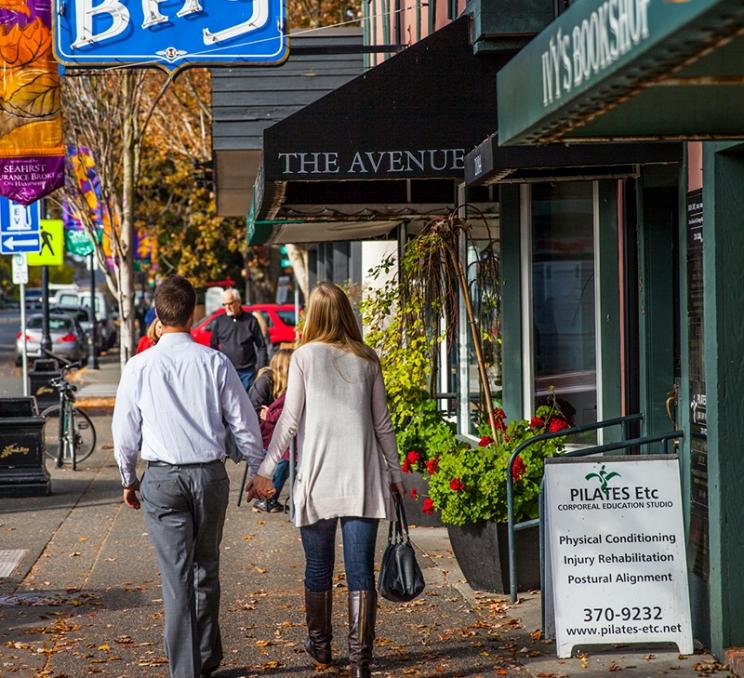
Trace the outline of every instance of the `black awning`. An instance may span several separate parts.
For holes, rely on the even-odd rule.
[[[464,16],[264,131],[262,187],[256,194],[265,196],[257,210],[258,218],[278,215],[277,195],[281,196],[279,202],[306,205],[323,196],[323,204],[359,204],[366,191],[359,183],[371,180],[384,181],[362,201],[366,204],[405,204],[410,201],[410,180],[462,180],[466,152],[493,130],[493,113],[496,108],[496,72],[507,60],[507,56],[476,57],[469,39],[470,17]],[[334,201],[328,201],[328,191],[314,186],[315,182],[334,182]],[[443,203],[453,204],[453,189],[443,190]],[[336,182],[350,182],[348,200],[344,195],[344,185]]]
[[[465,180],[468,185],[486,184],[501,181],[524,181],[554,178],[592,178],[633,174],[638,165],[680,163],[683,155],[682,144],[668,142],[648,143],[595,144],[499,147],[497,134],[493,134],[465,156]]]

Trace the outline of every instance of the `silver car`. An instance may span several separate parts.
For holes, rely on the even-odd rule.
[[[49,328],[52,345],[52,353],[68,361],[86,363],[89,349],[87,337],[79,324],[71,316],[64,314],[50,314],[49,321]],[[28,318],[26,332],[27,354],[31,360],[39,357],[49,357],[41,353],[42,314],[34,314]],[[20,365],[22,361],[22,353],[23,345],[22,334],[19,330],[17,335],[16,350],[16,364]]]

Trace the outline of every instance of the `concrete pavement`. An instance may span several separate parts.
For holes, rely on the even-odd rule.
[[[121,504],[118,474],[113,460],[109,417],[95,417],[101,447],[75,472],[53,469],[53,496],[30,499],[0,499],[0,550],[23,551],[23,557],[11,575],[0,579],[0,675],[74,677],[92,675],[133,678],[168,675],[161,644],[162,604],[158,570],[141,513],[128,510]],[[539,639],[539,598],[529,593],[514,607],[503,597],[473,592],[465,583],[443,529],[412,528],[428,587],[419,599],[403,606],[381,601],[375,676],[531,676],[542,678],[576,675],[669,676],[727,675],[708,654],[679,658],[674,650],[611,648],[601,653],[593,650],[572,660],[555,660],[553,645]],[[298,533],[283,515],[257,513],[250,506],[235,507],[242,468],[227,462],[233,488],[223,544],[221,613],[226,659],[216,677],[263,676],[309,676],[317,673],[303,651],[302,552]],[[345,585],[339,548],[334,613],[337,664],[321,675],[343,674],[345,652]]]

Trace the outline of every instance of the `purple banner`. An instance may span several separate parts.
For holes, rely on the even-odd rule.
[[[0,195],[27,205],[62,186],[64,177],[64,150],[58,69],[52,55],[50,23],[51,11],[50,0],[4,0],[0,12],[0,96],[4,104],[0,108]]]

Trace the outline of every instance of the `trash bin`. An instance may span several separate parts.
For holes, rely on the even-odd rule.
[[[24,398],[0,398],[0,497],[48,495],[51,490],[51,481],[45,465],[44,434],[44,418],[40,416],[36,400],[32,397]]]
[[[50,381],[61,376],[57,360],[51,359],[37,359],[33,365],[33,369],[29,371],[28,375],[29,381],[29,394],[35,397],[41,411],[52,405],[59,404],[59,394],[56,388],[50,385]]]

